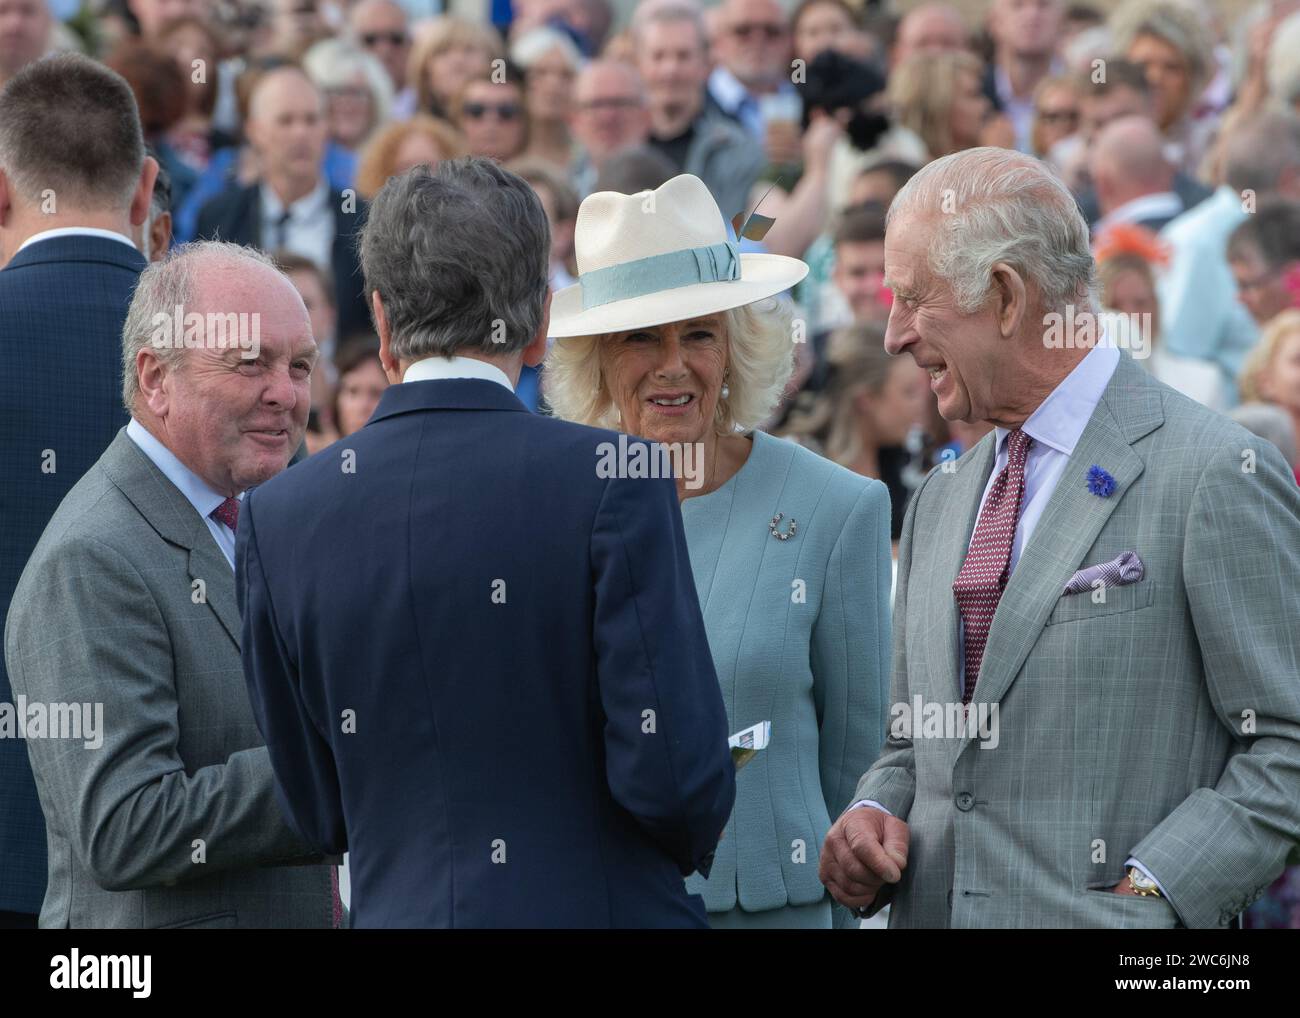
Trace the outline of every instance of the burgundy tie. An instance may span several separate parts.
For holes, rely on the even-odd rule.
[[[1032,437],[1018,429],[1008,434],[1008,463],[996,478],[981,509],[965,561],[953,585],[953,592],[963,623],[964,645],[964,674],[963,703],[968,705],[972,699],[993,617],[1008,579],[1010,557],[1019,516],[1024,487],[1024,468]]]
[[[219,522],[225,524],[232,531],[236,531],[240,504],[238,498],[230,497],[213,510],[210,515]]]

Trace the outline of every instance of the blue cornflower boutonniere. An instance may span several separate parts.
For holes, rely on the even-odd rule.
[[[1115,490],[1116,482],[1112,475],[1098,465],[1093,465],[1089,470],[1087,477],[1088,490],[1094,495],[1104,498],[1111,496]]]

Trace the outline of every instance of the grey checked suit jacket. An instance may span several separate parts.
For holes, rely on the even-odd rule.
[[[999,745],[898,731],[859,784],[855,799],[875,799],[911,826],[909,861],[902,879],[877,897],[873,910],[892,900],[891,927],[1213,927],[1226,925],[1278,875],[1300,835],[1300,494],[1277,449],[1155,380],[1124,354],[1004,591],[994,618],[973,700],[999,706]],[[990,434],[946,471],[933,471],[911,499],[902,535],[895,609],[892,703],[959,703],[958,616],[951,587],[963,561],[996,450]],[[1088,594],[1060,596],[1073,572],[1133,550],[1143,559],[1146,576],[1136,584],[1110,588],[1101,604]],[[1169,900],[1110,894],[1130,854],[1152,871]],[[1107,499],[1090,493],[1084,478],[1095,463],[1115,477],[1116,489]]]
[[[193,506],[123,431],[62,501],[32,555],[15,592],[5,631],[5,654],[14,692],[35,703],[103,703],[103,745],[86,749],[82,740],[29,738],[27,746],[48,831],[49,880],[40,918],[41,927],[330,927],[333,919],[330,866],[290,829],[275,799],[271,766],[248,703],[239,650],[240,627],[232,569]]]

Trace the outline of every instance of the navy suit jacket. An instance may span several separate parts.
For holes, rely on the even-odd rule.
[[[736,794],[724,709],[704,629],[673,481],[598,476],[598,447],[618,435],[532,414],[506,388],[489,380],[423,380],[389,387],[367,426],[259,487],[244,499],[237,535],[237,583],[243,617],[243,658],[254,713],[268,746],[283,806],[306,840],[329,854],[350,851],[354,927],[705,927],[703,903],[685,890],[682,876],[707,869]]]
[[[364,292],[364,283],[358,253],[358,235],[364,223],[368,206],[358,198],[353,197],[354,212],[344,211],[345,203],[342,192],[331,191],[330,202],[334,213],[336,230],[329,257],[338,314],[337,335],[342,341],[358,333],[369,333],[372,329],[370,311]],[[200,209],[195,239],[225,241],[264,249],[259,184],[234,185],[211,199]]]
[[[136,249],[118,241],[92,236],[67,236],[41,240],[15,254],[0,275],[0,457],[0,620],[5,617],[23,568],[51,517],[69,490],[99,458],[128,419],[121,400],[121,332],[131,295],[146,262]],[[39,913],[48,876],[45,828],[24,740],[0,737],[0,910]],[[0,658],[0,703],[14,703],[4,662]]]

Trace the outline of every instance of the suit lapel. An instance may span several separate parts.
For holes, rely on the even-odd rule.
[[[1144,460],[1131,448],[1133,443],[1164,422],[1157,385],[1126,355],[1122,355],[1102,398],[1087,425],[1007,585],[993,619],[973,700],[992,704],[1002,699],[1031,651],[1072,573],[1086,563],[1082,561],[1119,503],[1145,469]],[[1113,475],[1117,487],[1108,498],[1091,493],[1085,477],[1094,463]]]
[[[240,639],[240,620],[236,598],[233,571],[206,524],[188,500],[135,443],[122,428],[101,460],[108,476],[159,535],[166,541],[189,551],[188,568],[190,580],[203,580],[203,596],[238,648]],[[195,597],[195,589],[192,585],[187,596]]]
[[[236,646],[240,646],[241,623],[236,597],[234,574],[229,562],[207,529],[206,522],[199,520],[205,533],[191,546],[188,565],[191,581],[202,580],[205,598]]]
[[[936,690],[939,696],[960,699],[961,665],[958,642],[960,619],[951,588],[962,566],[982,501],[982,495],[996,458],[996,436],[991,432],[959,461],[955,473],[946,475],[941,472],[932,483],[944,485],[934,493],[939,497],[938,510],[940,517],[931,536],[936,540],[931,576],[933,581],[926,585],[938,601],[926,607],[927,615],[938,620],[937,639],[928,642],[934,655],[932,673],[941,677],[942,686]]]

